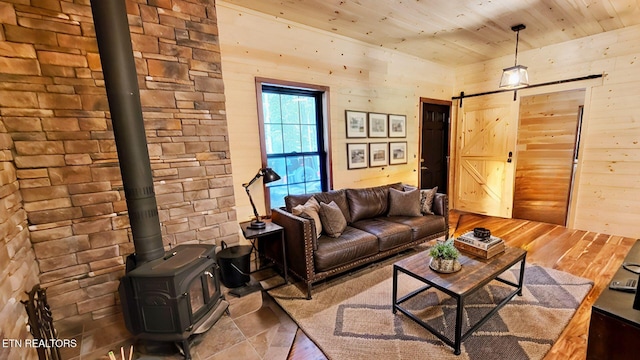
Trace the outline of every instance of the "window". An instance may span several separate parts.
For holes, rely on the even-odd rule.
[[[267,166],[271,168],[281,176],[281,180],[267,184],[269,208],[284,206],[284,197],[288,195],[311,193],[325,191],[327,187],[326,152],[324,148],[323,107],[323,91],[310,89],[304,89],[264,84],[260,84],[262,105],[263,147],[266,157]]]

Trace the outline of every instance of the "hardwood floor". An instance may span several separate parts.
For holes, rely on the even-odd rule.
[[[570,229],[557,225],[524,220],[499,218],[473,214],[469,214],[452,211],[450,215],[450,233],[457,235],[479,226],[489,228],[493,234],[504,239],[509,246],[516,246],[528,250],[527,263],[534,264],[556,269],[589,279],[594,282],[594,286],[556,343],[544,359],[584,359],[586,355],[588,329],[592,305],[599,295],[608,285],[615,273],[620,267],[625,256],[637,239],[578,230]],[[324,355],[317,347],[299,328],[295,340],[288,357],[289,360],[308,359],[325,359]]]

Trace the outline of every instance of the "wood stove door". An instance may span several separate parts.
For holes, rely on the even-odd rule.
[[[199,318],[209,311],[210,308],[215,305],[217,301],[221,298],[221,293],[219,277],[219,272],[217,268],[217,264],[214,263],[201,272],[198,277],[194,278],[188,289],[192,324],[198,321]]]
[[[193,281],[189,288],[189,293],[190,307],[192,314],[196,314],[204,307],[206,299],[205,298],[205,294],[203,290],[203,280],[202,282],[204,276],[201,275]]]

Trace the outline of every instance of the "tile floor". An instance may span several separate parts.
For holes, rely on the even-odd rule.
[[[218,360],[237,359],[250,360],[273,359],[286,359],[296,334],[297,326],[283,310],[264,292],[255,292],[239,298],[226,293],[226,298],[229,303],[230,316],[224,314],[211,329],[195,339],[191,346],[191,355],[193,360]],[[60,332],[61,338],[75,338],[79,344],[74,348],[65,348],[61,355],[63,359],[76,360],[109,360],[108,352],[113,351],[118,360],[121,346],[125,349],[127,358],[133,339],[126,329],[121,313]],[[161,348],[155,348],[152,354],[138,348],[139,343],[134,346],[133,359],[148,360],[166,359],[175,360],[185,359],[173,344],[167,344]],[[258,275],[264,279],[273,276],[267,273]],[[223,292],[227,293],[229,289],[223,288]]]

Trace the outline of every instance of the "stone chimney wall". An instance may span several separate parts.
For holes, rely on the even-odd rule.
[[[24,210],[12,154],[13,141],[0,121],[0,238],[4,240],[0,244],[0,313],[0,339],[13,340],[30,338],[26,327],[27,315],[20,300],[26,300],[25,292],[30,291],[34,285],[38,283],[38,267],[33,249],[30,242],[27,226],[27,214]],[[34,348],[0,346],[0,359],[18,359],[37,358]],[[4,56],[0,46],[0,57]]]
[[[5,240],[0,258],[13,257],[14,262],[27,264],[13,272],[27,275],[35,272],[34,255],[39,269],[39,283],[48,289],[49,302],[58,324],[64,326],[108,316],[121,316],[117,289],[127,255],[134,251],[107,100],[89,0],[0,0],[0,123],[8,136],[0,137],[1,165],[0,201],[6,203],[10,213],[2,211],[0,221],[3,228],[21,223],[23,230],[9,229],[15,240]],[[234,245],[239,239],[235,210],[215,7],[212,0],[127,0],[127,8],[149,149],[165,247],[186,243],[214,243],[221,240]],[[13,255],[11,241],[24,245],[24,250]],[[0,297],[12,296],[0,282]]]

